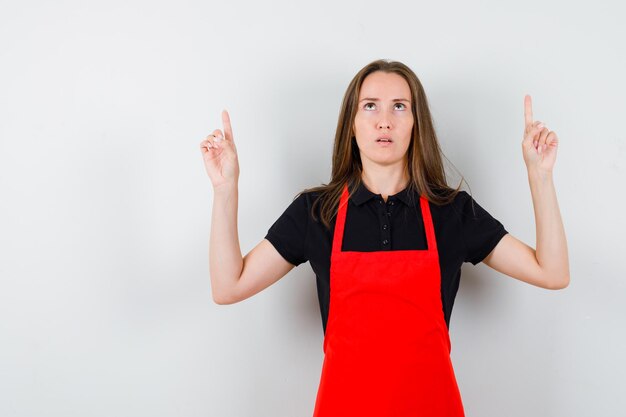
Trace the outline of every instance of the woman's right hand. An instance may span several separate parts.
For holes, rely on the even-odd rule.
[[[238,159],[228,112],[224,109],[222,112],[222,121],[224,130],[224,134],[218,129],[214,130],[200,145],[204,161],[206,171],[211,180],[214,189],[222,186],[235,185],[238,183],[239,171]]]

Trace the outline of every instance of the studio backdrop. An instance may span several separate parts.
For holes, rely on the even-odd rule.
[[[464,189],[515,236],[535,248],[534,212],[521,146],[524,124],[524,94],[532,95],[534,117],[556,132],[560,141],[553,177],[569,247],[571,281],[567,289],[550,291],[501,275],[484,264],[464,264],[450,323],[451,355],[467,416],[496,417],[623,416],[626,337],[626,283],[621,265],[626,248],[623,185],[626,179],[626,140],[622,123],[626,97],[623,3],[603,0],[591,6],[565,1],[494,2],[350,1],[344,2],[116,1],[0,2],[0,415],[7,417],[134,416],[291,417],[312,415],[323,358],[323,331],[314,273],[306,262],[263,291],[237,304],[218,305],[212,299],[208,260],[213,193],[198,144],[221,123],[222,108],[230,114],[240,164],[238,231],[243,256],[259,243],[300,190],[329,182],[332,147],[343,94],[356,71],[375,59],[401,60],[417,74],[425,89],[453,187],[464,177]]]

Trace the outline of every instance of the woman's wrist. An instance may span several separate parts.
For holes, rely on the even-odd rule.
[[[539,169],[529,169],[527,172],[529,181],[532,182],[542,182],[551,181],[553,177],[552,175],[552,171],[547,171]]]

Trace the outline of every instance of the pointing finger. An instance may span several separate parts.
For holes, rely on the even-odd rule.
[[[524,101],[524,105],[525,125],[527,126],[531,124],[532,124],[533,120],[532,107],[532,102],[531,97],[530,95],[526,95]]]
[[[225,135],[225,139],[228,140],[233,141],[233,135],[229,115],[226,109],[225,108],[222,112],[222,119],[224,130]]]

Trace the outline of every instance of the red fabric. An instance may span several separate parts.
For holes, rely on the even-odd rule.
[[[428,250],[403,250],[368,252],[341,251],[348,200],[348,189],[346,184],[341,197],[333,239],[330,272],[330,298],[329,317],[323,345],[325,354],[313,417],[392,416],[464,417],[463,405],[450,358],[450,340],[443,313],[440,288],[440,270],[435,235],[428,201],[420,195],[420,203],[428,245]]]

